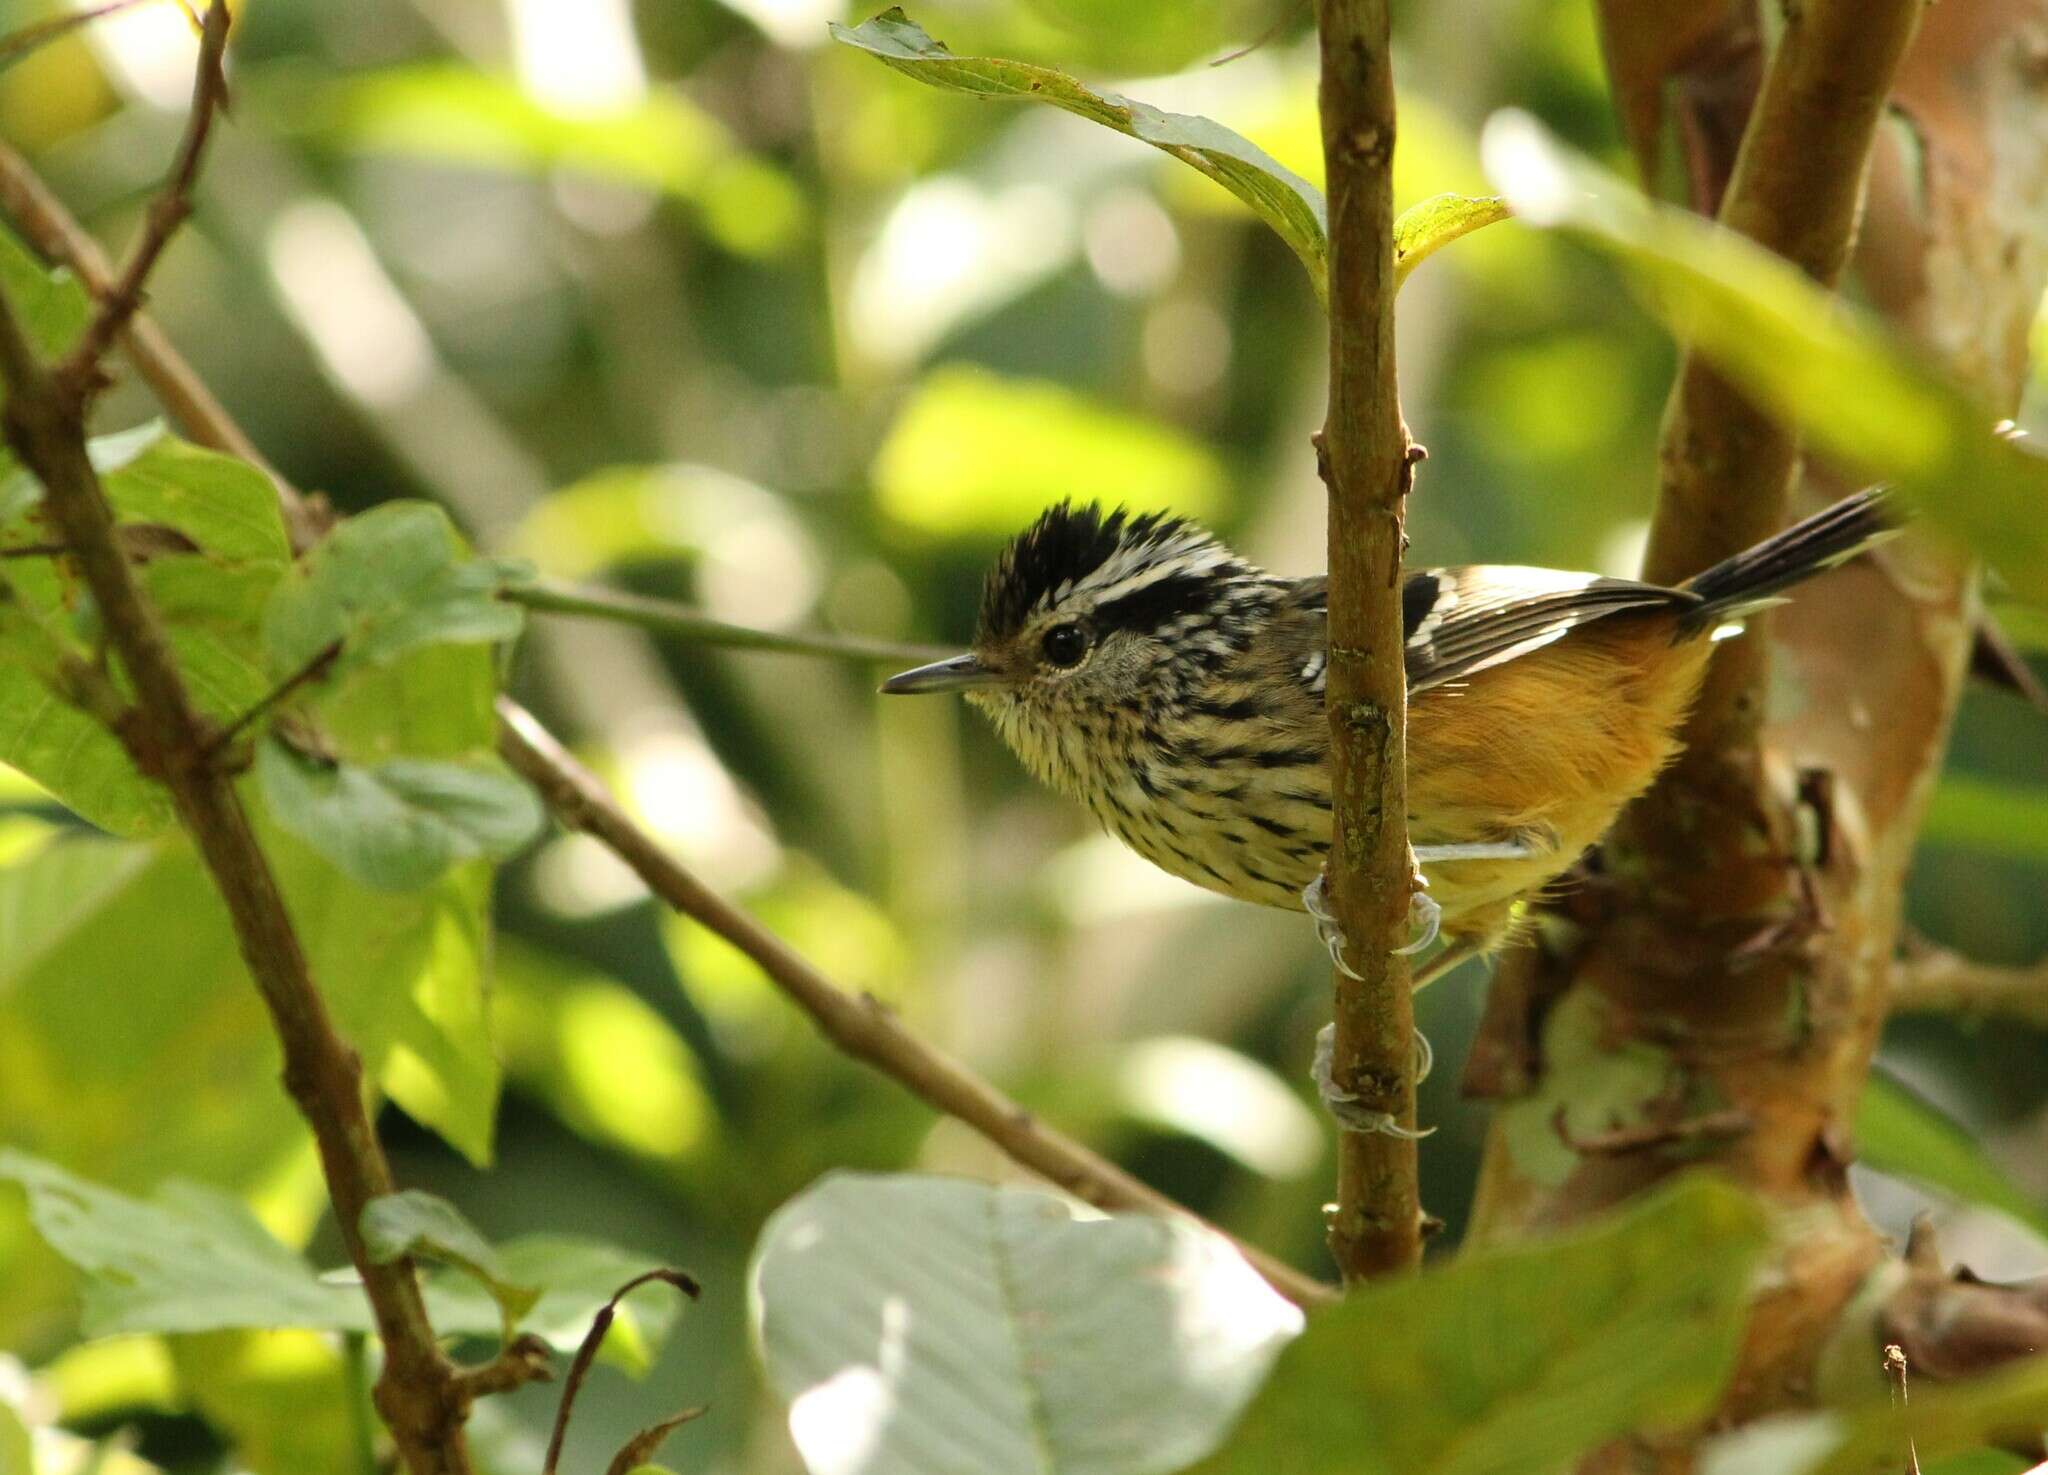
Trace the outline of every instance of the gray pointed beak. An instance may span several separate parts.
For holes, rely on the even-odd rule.
[[[1000,680],[999,676],[982,665],[971,651],[893,675],[881,685],[880,692],[887,694],[917,694],[960,690],[994,684]]]

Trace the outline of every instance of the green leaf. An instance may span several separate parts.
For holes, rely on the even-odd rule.
[[[697,205],[709,234],[727,249],[746,254],[771,253],[791,243],[805,223],[806,199],[784,171],[738,145],[724,125],[678,90],[654,89],[638,101],[593,113],[552,110],[517,79],[450,64],[361,71],[315,85],[266,90],[258,94],[277,126],[350,150],[451,162],[548,178],[565,170],[650,190]]]
[[[790,1404],[790,1431],[813,1472],[914,1474],[969,1469],[1115,1474],[1175,1471],[1214,1445],[1300,1323],[1300,1312],[1273,1292],[1223,1238],[1190,1223],[1150,1216],[1079,1217],[1071,1202],[1043,1192],[924,1177],[833,1174],[781,1208],[764,1227],[751,1270],[753,1311],[771,1382]]]
[[[0,225],[0,293],[4,293],[30,343],[47,360],[64,352],[83,330],[91,312],[90,300],[83,287],[67,269],[49,270],[9,229]]]
[[[1234,194],[1274,229],[1302,261],[1319,300],[1327,300],[1327,232],[1324,201],[1319,191],[1239,134],[1205,117],[1165,112],[1135,100],[1092,90],[1066,74],[1047,67],[996,58],[957,57],[895,7],[854,28],[832,23],[833,38],[877,57],[887,65],[932,86],[984,98],[1043,102],[1150,144],[1190,165]]]
[[[875,457],[871,476],[882,510],[897,522],[933,536],[1008,535],[1051,502],[1068,496],[1148,508],[1168,507],[1204,518],[1223,508],[1229,482],[1221,463],[1202,445],[1167,425],[1111,409],[1054,382],[1004,377],[972,365],[956,364],[940,367],[924,377],[904,403]]]
[[[262,1328],[374,1332],[374,1320],[360,1287],[346,1279],[321,1275],[272,1237],[233,1195],[185,1181],[166,1181],[147,1201],[107,1189],[12,1149],[0,1149],[0,1177],[26,1188],[34,1227],[61,1256],[85,1273],[82,1329],[88,1337],[130,1332],[190,1333]],[[560,1350],[573,1351],[615,1289],[645,1267],[645,1260],[610,1246],[567,1237],[529,1236],[497,1246],[497,1264],[509,1283],[542,1287],[526,1318],[529,1328]],[[425,1291],[430,1319],[443,1335],[495,1336],[502,1330],[498,1302],[464,1270],[441,1270],[427,1277]],[[674,1298],[635,1295],[613,1325],[635,1366],[644,1366],[680,1314]]]
[[[1511,217],[1512,212],[1506,201],[1496,196],[1473,197],[1447,193],[1425,199],[1403,211],[1394,223],[1395,277],[1397,289],[1419,264],[1447,244],[1475,230]]]
[[[337,673],[357,666],[385,664],[413,649],[436,644],[496,643],[516,637],[521,625],[521,610],[496,598],[498,589],[521,571],[498,561],[463,556],[460,540],[445,512],[431,503],[402,501],[383,504],[340,525],[306,557],[303,569],[279,584],[264,617],[264,640],[271,678],[287,680],[337,644],[342,648]]]
[[[376,1198],[363,1209],[361,1231],[370,1260],[384,1264],[413,1255],[440,1260],[465,1271],[485,1287],[502,1314],[504,1339],[509,1341],[540,1296],[537,1287],[509,1283],[496,1250],[449,1201],[420,1190],[408,1190]]]
[[[1566,230],[1617,260],[1645,288],[1648,308],[1682,341],[1697,349],[1764,409],[1803,431],[1816,450],[1875,479],[1894,479],[1927,521],[1975,550],[2032,599],[2048,601],[2048,458],[1991,432],[1997,414],[1866,313],[1824,291],[1787,262],[1736,233],[1679,208],[1661,205],[1567,149],[1524,113],[1505,113],[1489,122],[1482,145],[1489,172],[1520,218],[1533,225]]]
[[[2021,860],[2048,859],[2048,787],[2008,783],[1962,774],[1945,774],[1938,783],[1929,806],[1921,837],[1925,842],[1960,847]]]
[[[406,891],[431,883],[460,862],[480,858],[501,859],[518,851],[538,832],[544,817],[537,798],[524,783],[495,763],[394,759],[370,767],[309,757],[273,736],[259,746],[255,770],[267,805],[278,822],[362,884],[383,890]]]
[[[0,870],[0,1139],[30,1148],[119,1187],[146,1186],[168,1173],[203,1175],[237,1187],[272,1180],[304,1138],[304,1128],[278,1084],[278,1045],[210,879],[183,843],[135,844],[76,837],[56,840]],[[469,866],[420,891],[395,896],[362,888],[300,843],[267,827],[263,837],[319,986],[367,1068],[420,1122],[436,1128],[475,1162],[488,1161],[499,1079],[484,1014],[488,876]],[[126,990],[119,1009],[107,1008],[106,979],[134,977],[146,965],[149,987]]]
[[[140,580],[166,622],[173,649],[198,708],[217,721],[231,720],[259,699],[272,684],[263,667],[258,622],[265,600],[288,566],[289,550],[274,487],[261,473],[239,461],[184,443],[149,425],[93,441],[89,449],[121,529],[146,533],[157,550],[139,568]],[[46,558],[17,558],[6,564],[6,581],[33,620],[0,630],[0,760],[21,770],[84,818],[115,834],[140,837],[163,832],[174,820],[166,791],[137,771],[120,743],[97,720],[57,699],[36,674],[40,660],[33,625],[67,631],[88,606],[75,586]],[[0,495],[0,547],[46,543],[47,530],[25,515],[40,497],[40,489],[23,477],[31,496]]]
[[[1763,1215],[1749,1198],[1710,1179],[1683,1179],[1613,1220],[1544,1243],[1470,1252],[1444,1267],[1354,1290],[1340,1306],[1316,1314],[1306,1334],[1287,1350],[1236,1434],[1217,1456],[1196,1468],[1205,1475],[1273,1475],[1312,1470],[1324,1475],[1542,1475],[1567,1470],[1586,1451],[1632,1431],[1678,1429],[1710,1412],[1735,1362],[1758,1258],[1768,1239]]]
[[[1881,1075],[1872,1075],[1864,1089],[1855,1126],[1859,1157],[1866,1165],[1888,1173],[1917,1179],[1962,1200],[1994,1207],[2048,1237],[2048,1207],[2019,1188],[1968,1131],[1904,1086]]]
[[[150,1201],[139,1200],[93,1184],[14,1150],[0,1150],[0,1178],[15,1181],[28,1192],[31,1220],[44,1239],[85,1275],[81,1328],[88,1337],[132,1331],[189,1332],[227,1328],[303,1326],[366,1331],[374,1329],[360,1290],[321,1282],[301,1259],[276,1241],[232,1194],[186,1182],[165,1183]]]
[[[2000,1442],[2035,1442],[2048,1430],[2048,1357],[2036,1357],[1984,1377],[1957,1384],[1937,1385],[1918,1379],[1904,1408],[1878,1402],[1855,1414],[1800,1414],[1769,1419],[1709,1442],[1701,1463],[1702,1475],[1863,1475],[1902,1468],[1909,1440],[1930,1475],[1940,1463]]]

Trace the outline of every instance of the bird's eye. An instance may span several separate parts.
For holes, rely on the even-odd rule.
[[[1056,667],[1067,668],[1077,665],[1085,655],[1089,644],[1087,635],[1079,624],[1068,623],[1055,626],[1044,635],[1042,642],[1042,651],[1047,661]]]

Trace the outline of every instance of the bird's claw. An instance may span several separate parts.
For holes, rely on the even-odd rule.
[[[1319,871],[1315,877],[1303,890],[1302,899],[1305,910],[1315,922],[1318,937],[1326,947],[1334,967],[1345,976],[1359,981],[1363,977],[1349,965],[1344,956],[1346,941],[1334,917],[1325,904],[1326,873]]]
[[[1442,907],[1422,889],[1411,894],[1409,910],[1410,924],[1420,930],[1421,935],[1404,946],[1392,950],[1398,956],[1410,956],[1420,953],[1436,941],[1441,931]]]
[[[1350,966],[1344,956],[1347,941],[1325,902],[1326,873],[1320,872],[1301,892],[1304,909],[1316,924],[1317,934],[1328,952],[1334,967],[1347,977],[1358,981],[1363,976]],[[1410,923],[1420,931],[1420,936],[1392,952],[1399,956],[1411,956],[1426,950],[1440,936],[1442,909],[1425,891],[1416,891],[1410,899]]]
[[[1327,1109],[1343,1130],[1361,1134],[1379,1133],[1406,1140],[1418,1140],[1434,1133],[1435,1127],[1417,1129],[1404,1126],[1390,1113],[1360,1107],[1358,1095],[1338,1087],[1333,1079],[1334,1024],[1324,1026],[1318,1034],[1310,1074]],[[1418,1084],[1427,1077],[1433,1064],[1433,1050],[1426,1036],[1416,1030],[1417,1065],[1416,1076]]]

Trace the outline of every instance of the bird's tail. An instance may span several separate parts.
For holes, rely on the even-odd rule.
[[[1707,569],[1681,586],[1702,601],[1684,614],[1680,635],[1704,633],[1742,615],[1776,604],[1782,591],[1852,558],[1900,531],[1889,518],[1889,487],[1879,486],[1862,490],[1801,521],[1749,549]]]

